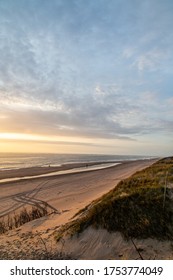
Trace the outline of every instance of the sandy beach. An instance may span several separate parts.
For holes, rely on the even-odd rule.
[[[119,181],[130,176],[137,171],[145,168],[155,162],[157,160],[137,160],[139,161],[124,162],[116,166],[114,166],[100,170],[73,173],[71,174],[57,175],[50,177],[32,179],[0,184],[0,216],[4,218],[25,207],[29,207],[39,205],[46,202],[50,211],[50,215],[41,218],[27,223],[19,228],[10,231],[0,236],[0,259],[12,259],[19,258],[24,259],[31,258],[30,253],[36,248],[39,252],[44,251],[44,244],[40,240],[44,239],[48,247],[54,243],[53,249],[56,250],[56,246],[53,235],[56,229],[60,226],[71,220],[75,213],[116,186]],[[41,170],[36,169],[22,170],[15,170],[11,172],[11,176],[18,177],[30,174],[40,174]],[[4,171],[0,178],[9,178],[10,172],[8,171]],[[50,167],[48,171],[57,171],[57,168]],[[67,168],[73,168],[71,166]]]

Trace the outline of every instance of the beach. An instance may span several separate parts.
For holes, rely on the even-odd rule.
[[[11,178],[21,178],[29,176],[31,177],[36,176],[49,174],[48,175],[52,173],[59,172],[59,173],[63,172],[67,173],[71,173],[72,170],[77,169],[79,168],[84,169],[87,167],[97,166],[97,167],[105,164],[107,163],[103,162],[96,163],[98,162],[94,162],[86,163],[88,162],[84,163],[68,163],[57,166],[50,166],[50,165],[46,167],[33,167],[21,168],[5,170],[1,169],[0,172],[0,182],[1,184],[1,180]],[[110,164],[112,163],[113,165],[113,162],[109,162],[106,164]]]
[[[0,196],[0,216],[4,218],[25,207],[41,205],[46,202],[49,209],[49,215],[36,220],[31,221],[16,229],[11,230],[4,234],[0,235],[0,259],[16,259],[20,251],[20,258],[23,259],[31,258],[30,255],[34,248],[44,251],[44,247],[42,242],[40,242],[40,235],[49,245],[54,244],[54,250],[56,250],[56,245],[54,239],[54,232],[62,225],[70,221],[77,212],[89,204],[94,200],[100,197],[108,192],[118,184],[122,180],[130,176],[136,172],[149,166],[157,160],[155,159],[145,160],[127,161],[120,164],[99,170],[89,170],[85,172],[79,172],[66,174],[62,174],[49,177],[48,175],[43,178],[37,178],[12,182],[1,183],[0,186],[1,191]],[[14,170],[11,174],[15,177],[25,176],[30,174],[41,174],[39,169],[30,168],[29,170],[22,169]],[[57,171],[57,168],[48,167],[42,172],[47,173]],[[10,171],[4,171],[0,178],[8,178]],[[71,169],[72,165],[67,168]]]

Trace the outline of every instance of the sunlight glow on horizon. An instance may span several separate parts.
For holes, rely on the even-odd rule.
[[[35,153],[57,153],[62,154],[66,153],[71,154],[106,154],[133,155],[143,155],[162,156],[163,154],[159,155],[157,151],[162,147],[162,143],[155,145],[155,149],[153,149],[153,146],[149,147],[146,138],[146,142],[147,150],[143,149],[143,144],[139,141],[135,141],[119,139],[106,139],[104,142],[102,138],[93,139],[89,138],[71,137],[66,137],[51,135],[53,136],[38,135],[22,133],[0,133],[0,153]],[[170,153],[166,151],[166,155]]]
[[[79,137],[75,136],[71,137],[63,136],[49,135],[51,136],[40,135],[21,133],[0,133],[0,152],[13,153],[67,153],[84,154],[82,153],[91,154],[114,154],[112,153],[118,154],[118,153],[122,154],[125,150],[127,155],[126,146],[126,141],[128,140],[107,139],[104,141],[100,138],[95,139],[91,138]],[[124,149],[119,149],[121,145]],[[134,143],[134,144],[136,148],[136,143]]]
[[[73,153],[74,151],[74,146],[77,146],[77,144],[80,139],[68,137],[39,135],[22,133],[0,133],[0,152],[19,153],[69,153]],[[78,148],[79,152],[81,152],[82,146],[81,142],[79,142],[79,146]]]
[[[37,135],[28,134],[18,133],[0,133],[0,140],[30,140],[32,141],[37,140],[35,141],[39,140],[43,139],[43,138]]]
[[[84,145],[86,143],[86,139],[85,138],[75,137],[59,136],[51,135],[49,136],[32,134],[22,133],[0,133],[0,141],[2,140],[13,141],[11,140],[26,141],[46,142],[45,141],[52,143],[50,142],[66,142],[70,144],[71,143],[78,143],[76,142],[82,143],[83,141]],[[90,142],[89,138],[87,142],[90,143]]]

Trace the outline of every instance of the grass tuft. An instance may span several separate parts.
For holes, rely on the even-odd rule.
[[[31,221],[42,217],[48,215],[48,212],[46,207],[44,208],[31,207],[33,208],[30,210],[25,209],[27,208],[23,208],[19,214],[16,214],[10,215],[6,218],[2,218],[0,221],[0,234],[2,234],[6,232],[15,228],[17,228],[26,223]]]

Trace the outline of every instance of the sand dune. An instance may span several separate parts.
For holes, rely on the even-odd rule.
[[[116,232],[110,233],[104,229],[96,229],[89,227],[82,233],[78,236],[73,236],[75,237],[65,239],[63,251],[73,256],[77,259],[88,260],[86,259],[101,260],[107,259],[126,260],[135,260],[139,259],[152,260],[158,259],[160,260],[173,259],[172,242],[170,241],[159,241],[156,239],[149,238],[147,239],[141,239],[125,240],[122,236],[120,232]],[[59,247],[60,249],[62,245],[60,243]]]
[[[49,177],[26,180],[22,180],[18,182],[0,184],[1,193],[0,196],[0,216],[12,215],[15,211],[19,211],[23,206],[28,207],[33,204],[41,205],[43,203],[47,203],[53,213],[48,216],[30,222],[17,229],[12,230],[6,234],[0,236],[0,244],[2,253],[0,258],[16,258],[17,251],[24,252],[21,258],[27,258],[25,251],[26,245],[29,241],[29,246],[30,250],[35,247],[35,243],[38,238],[38,233],[48,242],[54,242],[52,234],[57,228],[70,220],[76,212],[116,186],[119,181],[130,176],[135,172],[144,168],[152,164],[156,160],[138,160],[140,161],[125,162],[120,165],[115,166],[100,170],[89,171],[84,173],[80,172],[72,174],[60,175]],[[15,247],[10,256],[11,241],[14,247],[14,240],[21,242],[20,243],[20,248]],[[26,238],[25,245],[22,241],[24,236],[27,236],[32,234],[32,241]],[[16,170],[14,176],[18,176],[22,171],[20,170]],[[6,255],[6,250],[10,253]],[[43,249],[41,245],[40,250]]]

